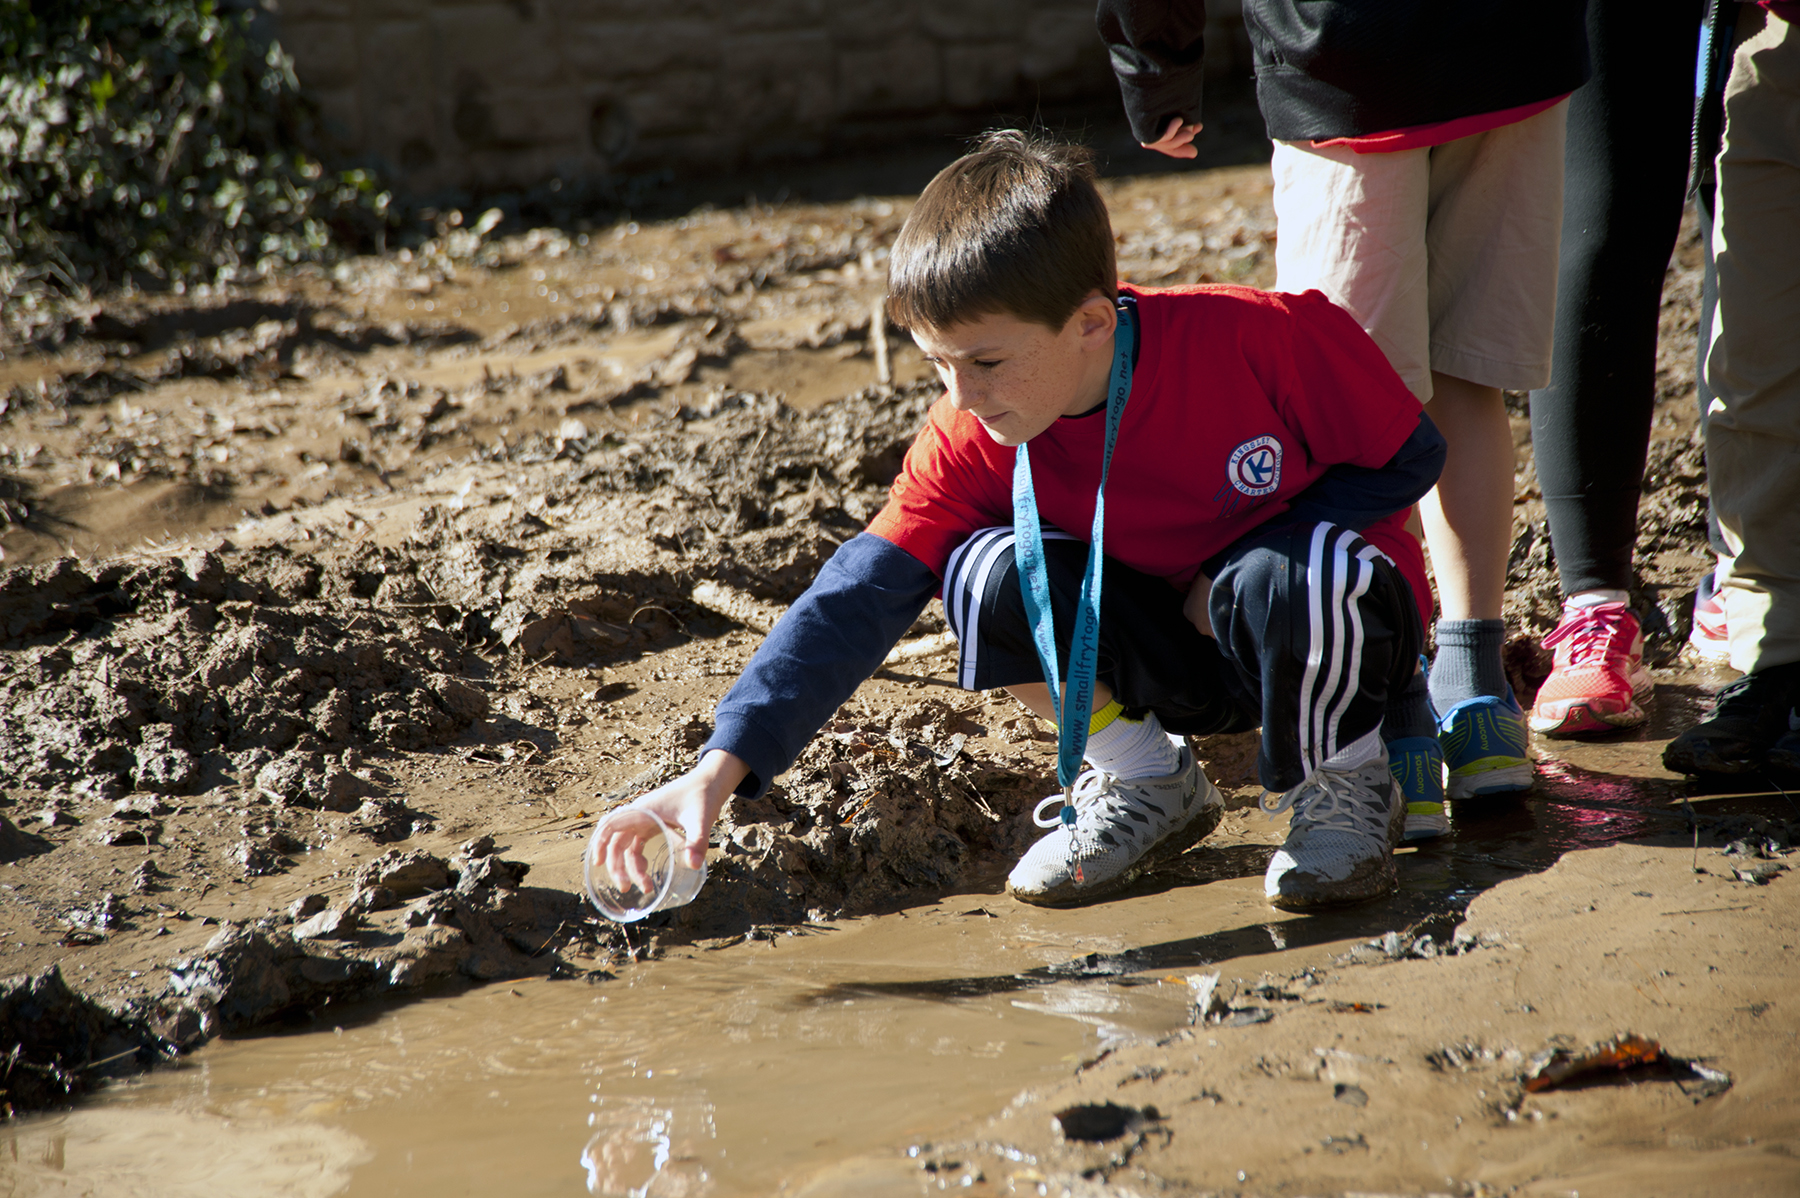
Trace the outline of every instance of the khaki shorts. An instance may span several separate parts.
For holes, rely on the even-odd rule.
[[[1276,287],[1284,292],[1318,289],[1352,314],[1379,345],[1409,388],[1424,402],[1432,397],[1431,370],[1487,386],[1526,391],[1549,383],[1563,196],[1566,101],[1525,120],[1433,147],[1363,155],[1347,147],[1316,148],[1305,142],[1276,142],[1273,155],[1274,201],[1278,222]]]

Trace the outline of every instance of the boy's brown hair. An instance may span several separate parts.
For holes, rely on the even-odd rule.
[[[1084,147],[1017,130],[998,130],[984,135],[973,150],[944,169],[927,186],[901,230],[889,257],[887,313],[901,328],[942,328],[1001,313],[1060,331],[1084,299],[1095,292],[1117,299],[1116,255],[1108,212],[1096,186],[1092,154]]]

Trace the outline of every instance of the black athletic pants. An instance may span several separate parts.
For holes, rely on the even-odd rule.
[[[1409,587],[1394,565],[1353,531],[1326,524],[1305,524],[1281,530],[1235,548],[1215,579],[1208,609],[1217,639],[1200,634],[1182,613],[1184,595],[1165,581],[1104,559],[1097,673],[1127,710],[1151,710],[1170,732],[1208,734],[1264,728],[1258,771],[1266,789],[1287,791],[1342,748],[1380,727],[1389,695],[1403,688],[1416,671],[1423,630]],[[1045,681],[1026,618],[1014,557],[1014,534],[1010,527],[980,530],[951,556],[942,592],[949,624],[960,642],[959,684],[971,691]],[[1045,529],[1045,556],[1061,664],[1068,668],[1069,642],[1088,544]]]
[[[1656,344],[1663,278],[1678,231],[1686,186],[1694,71],[1704,0],[1589,0],[1588,24],[1595,74],[1571,99],[1567,131],[1564,217],[1551,384],[1530,396],[1534,456],[1564,592],[1631,586],[1638,503],[1655,397]]]

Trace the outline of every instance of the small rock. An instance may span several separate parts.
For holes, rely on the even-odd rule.
[[[1788,867],[1783,863],[1771,860],[1758,862],[1754,866],[1734,868],[1732,872],[1736,879],[1756,885],[1767,885],[1780,873],[1786,871]]]
[[[141,790],[175,794],[183,793],[191,787],[200,771],[198,760],[187,750],[176,748],[162,749],[147,745],[138,747],[135,755],[136,767],[134,774],[135,785]]]
[[[246,839],[232,849],[227,856],[242,867],[245,878],[267,876],[281,871],[289,864],[275,848],[268,844]]]
[[[211,1035],[216,1027],[216,1021],[210,1009],[184,1002],[173,1010],[160,1012],[149,1021],[151,1031],[163,1040],[180,1049],[195,1047]]]
[[[391,909],[399,905],[398,898],[393,890],[384,885],[360,886],[352,895],[347,905],[350,910],[362,914]]]
[[[430,817],[409,808],[402,802],[391,799],[374,798],[364,801],[354,814],[355,829],[378,843],[388,843],[404,839],[430,829],[433,825]]]
[[[495,852],[495,843],[492,836],[485,834],[477,838],[464,842],[458,850],[458,855],[472,859],[490,856]]]
[[[309,801],[309,794],[321,786],[324,772],[323,758],[319,753],[291,751],[268,762],[260,768],[255,777],[255,787],[285,802],[305,804]]]
[[[465,895],[483,886],[507,890],[516,890],[531,867],[527,863],[516,861],[504,861],[494,856],[488,856],[463,863],[455,892]]]
[[[126,821],[147,819],[168,814],[171,809],[154,794],[137,794],[116,802],[110,817],[116,820]]]
[[[379,886],[388,889],[399,898],[408,899],[430,891],[445,889],[450,886],[449,867],[443,859],[421,850],[405,852],[390,850],[359,869],[355,875],[358,888]]]
[[[65,920],[73,926],[102,931],[114,929],[122,924],[128,911],[123,901],[114,892],[106,892],[95,902],[85,907],[73,909],[65,915]]]
[[[360,916],[346,907],[326,909],[294,927],[292,934],[295,940],[312,939],[347,939],[353,937],[360,923]]]
[[[323,911],[328,905],[328,899],[322,894],[308,894],[296,900],[287,907],[287,914],[298,924]]]
[[[134,893],[142,894],[163,889],[156,880],[169,876],[159,869],[153,861],[146,860],[131,874],[130,887]]]
[[[371,793],[371,787],[364,779],[342,768],[333,766],[326,769],[315,790],[317,805],[327,811],[346,812],[357,810],[359,802]]]
[[[409,905],[403,914],[401,922],[407,928],[444,925],[453,926],[458,923],[456,901],[446,892],[440,891],[427,895]]]
[[[487,718],[490,713],[490,704],[487,694],[459,679],[443,674],[433,674],[427,680],[426,685],[446,712],[459,721],[466,723]]]
[[[79,799],[98,802],[110,802],[119,799],[125,791],[117,776],[109,775],[83,777],[71,789],[72,794]]]
[[[60,803],[53,802],[46,805],[39,814],[39,821],[47,828],[78,826],[82,822]]]

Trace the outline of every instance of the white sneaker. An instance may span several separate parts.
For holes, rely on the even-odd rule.
[[[1391,850],[1400,842],[1405,824],[1404,805],[1389,769],[1386,749],[1377,730],[1353,743],[1294,788],[1282,794],[1265,793],[1259,804],[1272,815],[1292,809],[1289,836],[1272,858],[1265,876],[1265,895],[1274,906],[1294,910],[1361,901],[1387,894],[1398,884]]]
[[[1023,902],[1045,906],[1070,905],[1094,900],[1125,888],[1153,866],[1171,860],[1216,828],[1224,811],[1222,795],[1205,776],[1182,737],[1169,736],[1178,751],[1178,769],[1165,777],[1124,780],[1091,766],[1076,781],[1072,795],[1076,816],[1073,832],[1058,819],[1063,795],[1050,795],[1039,804],[1033,818],[1039,826],[1055,829],[1035,843],[1014,868],[1008,879],[1008,892]]]

